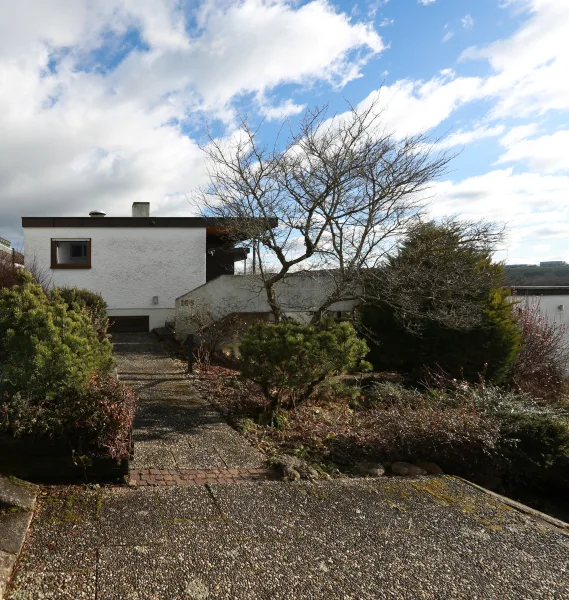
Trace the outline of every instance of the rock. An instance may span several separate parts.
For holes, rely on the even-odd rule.
[[[319,476],[318,472],[306,462],[298,458],[287,455],[284,455],[280,457],[275,466],[280,470],[284,477],[292,481],[297,481],[300,479],[318,480]]]
[[[298,481],[302,478],[300,474],[297,470],[286,465],[285,464],[282,468],[282,473],[284,477],[290,481]]]
[[[439,475],[443,474],[443,470],[435,463],[426,461],[417,461],[415,464],[416,466],[425,470],[428,474],[432,474]]]
[[[415,476],[424,475],[428,472],[422,468],[406,462],[396,462],[391,465],[391,469],[393,474],[397,475],[406,476]]]
[[[385,471],[384,467],[378,463],[362,462],[355,465],[355,469],[358,473],[372,477],[380,477],[384,475]]]

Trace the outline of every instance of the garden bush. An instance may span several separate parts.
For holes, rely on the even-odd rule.
[[[468,476],[485,467],[496,454],[500,436],[500,420],[471,410],[465,407],[441,409],[434,407],[425,406],[418,408],[391,408],[386,410],[378,409],[371,411],[367,418],[366,430],[367,434],[358,433],[359,443],[365,443],[366,434],[372,436],[374,457],[381,460],[396,461],[400,460],[413,462],[420,459],[434,461],[448,471]]]
[[[243,338],[239,350],[242,361],[242,372],[243,376],[259,384],[265,397],[268,401],[268,411],[273,416],[280,407],[289,407],[308,398],[325,379],[333,375],[368,366],[362,362],[368,350],[366,343],[357,337],[353,326],[347,322],[337,322],[327,319],[316,325],[304,325],[288,322],[276,324],[259,323],[251,327]]]
[[[426,369],[441,368],[453,377],[475,382],[483,371],[487,380],[498,383],[505,379],[519,349],[519,334],[513,315],[513,308],[504,285],[505,278],[503,264],[492,262],[492,247],[499,235],[490,225],[448,220],[442,223],[426,222],[412,228],[395,255],[390,257],[372,278],[369,298],[376,298],[358,311],[360,329],[371,347],[369,358],[376,370],[403,372],[420,382]]]
[[[510,373],[510,382],[518,389],[542,398],[560,399],[567,388],[567,382],[569,366],[569,343],[567,335],[567,327],[561,322],[551,322],[547,315],[542,315],[540,311],[540,301],[526,298],[516,304],[514,310],[517,316],[517,323],[521,337],[520,351],[512,366]]]
[[[93,323],[93,327],[100,337],[105,335],[109,326],[109,322],[106,303],[100,294],[86,289],[64,286],[66,287],[53,288],[50,294],[54,297],[58,294],[70,309],[77,311],[84,308],[89,315]]]
[[[545,490],[560,489],[569,490],[569,417],[547,414],[516,413],[503,416],[503,423],[501,435],[501,449],[507,465],[506,474],[511,486],[522,485],[533,488],[541,488]]]
[[[132,391],[110,375],[94,374],[82,390],[76,389],[61,393],[55,397],[30,398],[29,394],[16,393],[9,399],[4,398],[0,403],[0,431],[5,431],[17,437],[24,436],[68,439],[72,447],[80,438],[83,448],[83,452],[92,456],[105,456],[116,459],[128,458],[131,448],[130,436],[135,406],[135,397]]]
[[[0,290],[0,397],[8,398],[17,393],[32,402],[38,399],[51,399],[71,390],[83,390],[95,372],[106,374],[113,368],[112,347],[108,340],[99,340],[86,311],[70,309],[57,293],[48,298],[40,285],[32,283],[30,275],[24,274],[22,283],[11,288]]]
[[[516,322],[512,314],[512,305],[507,299],[507,291],[495,290],[487,297],[482,323],[469,329],[451,329],[427,319],[421,325],[420,330],[409,330],[397,317],[393,309],[387,306],[382,307],[372,306],[363,307],[359,312],[360,329],[367,339],[371,349],[369,359],[377,370],[388,371],[393,370],[405,373],[418,382],[431,370],[441,369],[454,378],[466,379],[471,382],[478,380],[481,374],[489,381],[497,383],[504,381],[519,351],[520,338]]]
[[[115,458],[123,458],[130,448],[129,438],[134,406],[134,398],[131,392],[110,376],[113,365],[112,346],[108,340],[99,338],[93,327],[93,322],[83,300],[77,299],[68,304],[57,290],[47,296],[40,285],[33,283],[31,275],[23,273],[21,283],[0,291],[0,430],[15,436],[29,435],[37,437],[64,438],[71,441],[81,438],[90,447],[89,453],[98,453]]]

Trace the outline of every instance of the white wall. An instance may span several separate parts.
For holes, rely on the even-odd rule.
[[[541,314],[546,315],[550,321],[559,322],[569,326],[569,295],[565,294],[566,295],[546,295],[540,296],[540,310]],[[558,308],[562,305],[563,309]]]
[[[218,319],[234,312],[247,313],[268,313],[270,310],[261,281],[257,277],[249,275],[245,276],[222,275],[204,285],[187,293],[176,299],[176,337],[182,341],[193,328],[190,320],[191,310],[207,308],[214,318]],[[275,284],[275,290],[281,307],[286,314],[297,320],[305,322],[310,320],[311,312],[319,308],[333,290],[333,281],[331,277],[322,273],[308,274],[302,273]],[[339,311],[350,311],[355,305],[354,301],[336,302],[328,309],[332,312]]]
[[[27,262],[35,261],[40,269],[51,272],[54,285],[66,285],[84,288],[101,293],[108,305],[110,315],[151,315],[151,327],[163,324],[162,318],[165,314],[173,316],[176,298],[188,291],[204,284],[206,279],[205,262],[206,228],[120,228],[116,227],[42,228],[26,228],[24,230],[25,257]],[[51,238],[91,238],[91,269],[51,269]],[[156,305],[152,304],[152,296],[158,296],[160,302]]]
[[[539,295],[534,295],[521,293],[515,297],[516,301],[528,301],[532,303],[539,300],[539,305],[540,313],[547,318],[549,322],[554,322],[563,324],[568,327],[564,335],[569,344],[569,294],[561,294],[551,295],[547,294]],[[567,368],[569,372],[569,364]],[[512,301],[514,298],[510,297]]]

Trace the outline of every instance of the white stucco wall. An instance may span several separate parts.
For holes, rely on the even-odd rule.
[[[563,323],[569,327],[569,294],[563,295],[544,295],[539,297],[540,301],[540,312],[547,317],[551,321]],[[533,299],[536,297],[531,297],[529,298]]]
[[[569,345],[569,294],[543,294],[533,295],[529,292],[527,293],[521,293],[515,298],[510,297],[510,300],[534,302],[539,301],[539,309],[541,314],[547,318],[549,322],[564,324],[568,328],[564,335]],[[569,364],[567,368],[569,372]]]
[[[151,315],[151,327],[163,325],[165,319],[174,316],[175,299],[186,292],[204,284],[206,280],[206,228],[121,228],[117,227],[33,228],[26,227],[24,231],[25,261],[35,261],[39,268],[51,273],[54,285],[71,285],[101,293],[108,305],[110,315]],[[91,269],[51,269],[51,238],[91,238]],[[152,304],[153,296],[158,296],[159,301],[157,305]]]
[[[269,313],[270,310],[261,281],[257,277],[249,275],[245,276],[222,275],[202,286],[188,292],[176,299],[176,337],[182,341],[193,328],[190,320],[191,310],[207,308],[216,320],[234,312],[245,313]],[[276,284],[275,289],[280,304],[285,314],[299,321],[308,322],[313,311],[319,308],[334,289],[331,277],[321,273],[315,274],[303,274],[296,275]],[[355,301],[342,301],[332,305],[329,311],[350,311],[355,306]]]

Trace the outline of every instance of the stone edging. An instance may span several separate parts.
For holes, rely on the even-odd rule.
[[[501,502],[537,520],[542,522],[548,526],[552,527],[564,534],[569,536],[569,524],[561,520],[539,511],[519,502],[487,489],[461,477],[453,476],[455,478],[495,498]]]
[[[34,485],[17,479],[0,476],[0,599],[3,598],[14,566],[20,552],[29,526],[31,521],[39,488]]]
[[[129,485],[137,487],[148,486],[168,486],[213,484],[220,483],[225,484],[276,479],[275,473],[264,468],[213,469],[154,469],[130,470]]]

